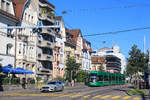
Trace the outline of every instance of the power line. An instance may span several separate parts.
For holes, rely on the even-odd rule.
[[[131,29],[123,30],[112,32],[106,32],[102,33],[92,34],[83,35],[84,37],[91,36],[103,35],[116,34],[125,32],[136,31],[143,30],[150,29],[150,27],[140,27],[142,28],[137,28]]]
[[[150,6],[150,4],[134,4],[136,5],[131,5],[119,6],[113,7],[99,8],[88,8],[76,9],[72,10],[70,9],[62,11],[62,14],[67,14],[68,12],[71,13],[77,11],[94,11],[107,10],[116,9],[121,8],[126,9],[127,8],[131,8],[143,6],[143,7]]]

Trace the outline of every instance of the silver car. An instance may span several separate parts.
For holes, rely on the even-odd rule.
[[[41,86],[40,90],[41,92],[45,92],[58,91],[63,91],[64,87],[64,84],[60,81],[50,81],[52,82],[48,82],[47,84]]]

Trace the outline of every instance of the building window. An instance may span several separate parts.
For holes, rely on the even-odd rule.
[[[6,55],[11,55],[11,48],[14,46],[10,43],[8,43],[6,49]]]
[[[21,42],[19,45],[19,54],[21,54]]]
[[[33,23],[33,15],[31,18],[31,22]]]
[[[1,5],[1,9],[4,10],[5,1],[3,0],[2,0]]]
[[[24,19],[27,20],[27,13],[25,13]]]
[[[9,12],[10,12],[9,9],[10,11],[9,7],[10,9],[10,4],[8,3],[6,3],[6,11]]]
[[[30,15],[28,15],[28,20],[30,23]]]

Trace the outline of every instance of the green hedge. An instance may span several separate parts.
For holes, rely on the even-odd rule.
[[[33,78],[30,80],[30,84],[35,84],[35,80]]]
[[[11,79],[9,78],[5,78],[2,80],[2,84],[5,85],[9,84],[9,81],[11,82],[10,83],[16,85],[16,84],[20,84],[20,79],[14,78],[10,80]]]

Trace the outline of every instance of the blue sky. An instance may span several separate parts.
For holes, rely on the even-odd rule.
[[[150,25],[150,12],[149,14],[150,8],[150,1],[148,0],[49,0],[56,8],[56,15],[59,16],[63,16],[63,18],[67,28],[74,29],[81,29],[83,35],[101,33],[106,32],[110,32],[123,30],[141,27],[149,27]],[[93,50],[98,49],[104,47],[111,47],[112,45],[112,41],[121,48],[121,52],[126,56],[124,57],[129,57],[128,53],[132,46],[135,44],[143,51],[143,42],[144,34],[146,37],[146,48],[147,50],[150,45],[150,29],[148,30],[144,30],[136,31],[121,33],[113,35],[94,36],[90,37],[83,37],[87,40],[91,42]],[[129,6],[131,5],[142,5],[140,6],[136,6],[128,8],[121,8],[105,9],[101,10],[100,8],[105,8],[120,7]],[[66,10],[67,12],[66,14],[62,14],[62,10],[63,11]],[[107,41],[104,45],[103,41]]]

